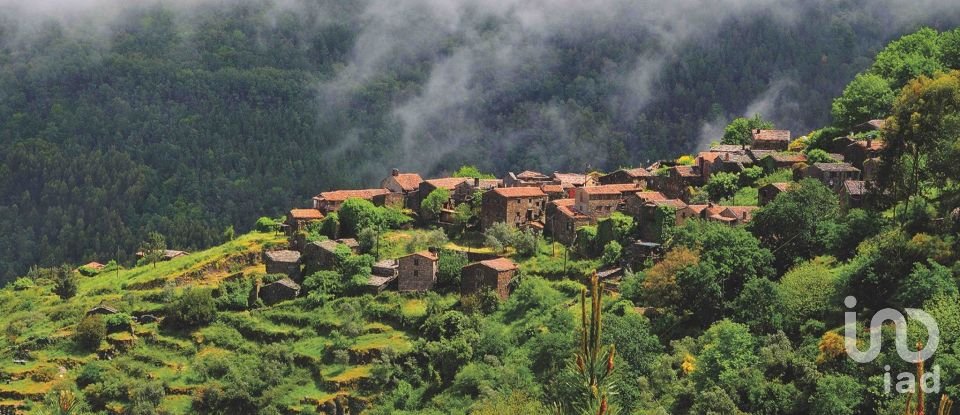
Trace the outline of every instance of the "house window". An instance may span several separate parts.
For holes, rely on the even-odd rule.
[[[418,277],[419,275],[418,270],[414,270],[414,274],[413,272],[414,277]]]
[[[414,266],[419,266],[419,260],[420,259],[416,258],[414,260]]]

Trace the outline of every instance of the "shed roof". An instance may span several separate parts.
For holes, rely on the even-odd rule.
[[[519,187],[496,188],[491,191],[503,197],[509,198],[524,197],[543,197],[547,195],[538,187],[526,186]]]

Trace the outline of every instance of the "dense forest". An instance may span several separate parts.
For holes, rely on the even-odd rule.
[[[279,214],[325,189],[372,186],[394,166],[436,176],[468,163],[499,175],[509,170],[604,170],[688,152],[718,138],[723,125],[736,116],[760,111],[779,126],[801,132],[830,122],[829,103],[888,39],[921,25],[948,26],[959,21],[957,11],[934,2],[917,13],[898,6],[859,1],[823,1],[787,6],[755,2],[721,2],[708,8],[612,1],[586,5],[558,4],[555,10],[536,5],[453,2],[442,8],[428,2],[330,1],[318,2],[235,1],[137,5],[124,2],[77,2],[61,12],[0,3],[0,204],[0,279],[7,281],[31,266],[116,258],[128,263],[148,231],[159,231],[173,248],[196,249],[222,242],[226,227],[249,230],[254,216]]]

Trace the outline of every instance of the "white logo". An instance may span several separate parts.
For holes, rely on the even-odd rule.
[[[845,311],[844,324],[844,340],[846,352],[850,358],[859,363],[869,363],[876,359],[879,355],[882,343],[882,325],[888,321],[893,323],[895,327],[895,343],[897,352],[901,359],[907,362],[917,364],[931,358],[938,347],[940,334],[938,324],[932,316],[922,310],[909,308],[903,309],[911,319],[921,322],[926,327],[927,333],[927,338],[922,347],[916,351],[910,350],[907,335],[907,322],[905,316],[895,309],[885,308],[875,313],[870,322],[869,329],[869,347],[865,352],[860,350],[857,344],[857,313],[853,311]],[[933,373],[924,374],[921,380],[921,389],[925,392],[939,392],[939,367],[933,366]],[[898,375],[897,391],[902,393],[913,392],[915,378],[911,372],[905,372]],[[849,310],[856,306],[857,302],[856,297],[848,296],[843,302]],[[885,373],[885,390],[890,391],[890,374]],[[933,381],[933,387],[927,387],[928,380]],[[884,371],[889,372],[891,366],[885,366]]]

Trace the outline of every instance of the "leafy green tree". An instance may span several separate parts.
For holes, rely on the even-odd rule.
[[[819,163],[832,163],[836,162],[827,152],[821,149],[812,149],[806,153],[807,161],[808,164]]]
[[[887,80],[879,75],[871,73],[861,73],[856,76],[845,88],[841,96],[834,100],[832,106],[832,114],[836,126],[845,129],[849,129],[857,125],[873,119],[884,118],[888,115],[895,96],[894,92]]]
[[[755,278],[765,278],[773,275],[772,265],[774,257],[766,247],[761,246],[760,242],[742,227],[732,227],[718,222],[692,220],[675,229],[673,238],[668,247],[680,246],[699,251],[700,261],[709,265],[723,293],[723,299],[728,302],[738,295],[745,282]]]
[[[165,389],[162,383],[154,381],[142,383],[131,388],[129,393],[129,397],[131,404],[128,412],[132,415],[155,415],[159,413],[157,410],[165,396]]]
[[[704,187],[709,196],[710,200],[714,201],[718,201],[725,198],[732,197],[739,189],[739,177],[736,173],[722,172],[718,172],[711,175]]]
[[[432,218],[435,218],[439,216],[442,208],[450,199],[451,194],[449,190],[444,188],[437,188],[429,193],[421,202],[421,210]]]
[[[597,232],[597,236],[594,242],[597,248],[602,248],[612,241],[616,241],[622,245],[626,244],[629,237],[633,235],[635,228],[634,217],[618,212],[613,212],[611,215],[598,221],[596,226]]]
[[[602,256],[601,261],[606,265],[614,265],[619,263],[622,253],[622,246],[618,242],[614,240],[607,243],[604,247]]]
[[[770,129],[774,128],[773,123],[762,119],[760,114],[756,114],[751,118],[736,118],[730,124],[725,127],[724,134],[722,140],[722,144],[751,144],[752,140],[752,131],[756,129]]]
[[[942,55],[941,60],[945,67],[951,69],[960,69],[960,29],[954,29],[952,30],[941,33],[941,49]]]
[[[365,228],[379,228],[383,226],[383,218],[382,211],[370,201],[364,199],[354,198],[350,198],[343,203],[337,213],[340,223],[340,230],[343,235],[355,236],[361,230]]]
[[[63,265],[54,269],[53,278],[53,284],[54,282],[53,292],[58,295],[61,299],[65,300],[73,297],[77,294],[78,288],[78,283],[77,278],[73,271],[67,265]]]
[[[483,173],[476,167],[472,165],[465,165],[460,167],[457,171],[452,174],[452,177],[474,178],[485,179],[495,179],[494,175]]]
[[[929,259],[927,264],[915,263],[913,270],[901,283],[896,295],[895,300],[903,307],[919,307],[927,300],[938,296],[953,297],[958,296],[958,288],[952,270]]]
[[[215,318],[217,313],[216,306],[210,290],[198,288],[188,287],[167,307],[165,323],[181,327],[193,327],[212,322]]]
[[[874,62],[869,71],[878,75],[889,81],[894,88],[899,88],[911,80],[923,75],[930,76],[944,69],[943,65],[940,60],[942,55],[940,36],[935,29],[923,28],[915,32],[904,36],[890,43],[878,53]]]
[[[527,229],[515,233],[510,244],[516,251],[517,255],[524,257],[528,257],[536,255],[538,243],[540,236],[538,232],[531,229]]]
[[[512,245],[519,231],[507,224],[502,222],[496,222],[489,229],[485,230],[484,235],[486,244],[498,252],[503,252],[508,247]]]
[[[840,374],[836,375],[828,374],[819,379],[816,383],[816,389],[809,399],[811,415],[851,415],[859,413],[858,408],[862,404],[864,387],[852,377]]]
[[[746,325],[754,333],[772,334],[784,328],[784,307],[776,284],[765,278],[755,278],[746,282],[738,297],[733,302],[731,307],[733,320]]]
[[[438,256],[437,288],[441,290],[454,291],[459,289],[461,280],[462,268],[467,265],[469,261],[464,253],[446,249],[442,249]]]
[[[361,253],[372,253],[376,247],[379,234],[378,230],[373,228],[365,228],[360,230],[357,235],[358,246]]]
[[[336,212],[331,212],[323,218],[320,224],[320,233],[327,237],[331,239],[339,239],[340,230],[341,226],[339,218],[339,214]]]
[[[106,337],[107,329],[106,323],[102,317],[98,315],[92,315],[86,317],[77,325],[74,338],[78,345],[88,350],[93,350],[97,349]]]
[[[697,341],[702,345],[701,350],[696,360],[696,368],[692,375],[695,382],[699,385],[716,385],[728,390],[735,389],[729,386],[736,384],[743,371],[757,364],[759,360],[755,350],[756,340],[750,332],[747,326],[727,320],[722,320],[713,324]]]
[[[166,248],[166,242],[164,236],[156,232],[150,232],[146,240],[141,243],[140,250],[142,254],[142,261],[153,264],[156,268],[156,263],[163,259]]]
[[[312,295],[335,297],[342,293],[344,288],[341,275],[336,271],[331,271],[319,271],[304,278],[303,287]]]
[[[837,221],[839,217],[839,202],[833,192],[815,179],[805,179],[791,187],[790,191],[781,193],[771,202],[756,212],[749,226],[750,230],[760,241],[762,246],[774,253],[776,269],[784,271],[797,261],[808,259],[829,252],[836,244]]]
[[[783,306],[783,314],[789,326],[794,329],[798,328],[808,320],[813,319],[822,320],[826,318],[830,312],[837,309],[841,305],[840,286],[836,274],[830,267],[832,263],[832,258],[819,258],[812,261],[798,265],[783,276],[777,290]]]

